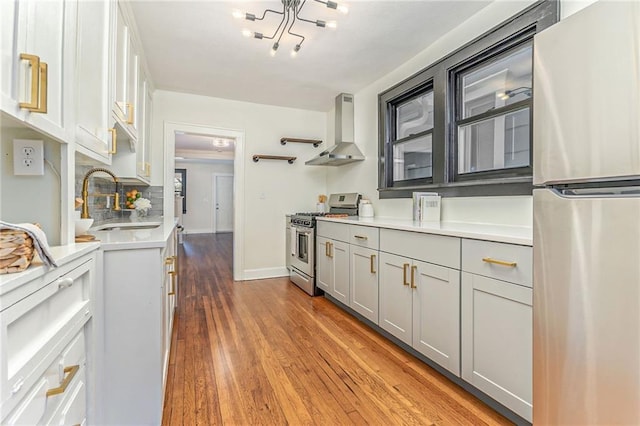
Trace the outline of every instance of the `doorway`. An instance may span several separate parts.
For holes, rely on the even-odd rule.
[[[213,213],[213,233],[233,232],[233,184],[234,176],[230,174],[213,173],[213,204],[214,208]]]
[[[233,280],[238,281],[244,280],[244,230],[237,225],[242,223],[244,208],[244,199],[237,194],[244,194],[244,135],[243,131],[172,122],[164,122],[165,169],[174,171],[177,161],[191,163],[217,163],[221,161],[232,163],[232,174],[228,173],[231,177],[231,202],[226,203],[231,206],[229,214],[231,223],[226,232],[233,232]],[[176,138],[185,135],[196,135],[213,138],[212,144],[217,152],[221,148],[217,142],[220,138],[233,141],[234,148],[228,159],[212,158],[211,154],[198,149],[190,149],[185,151],[200,151],[186,153],[195,155],[199,158],[188,159],[182,153],[178,155],[176,151]],[[173,212],[174,206],[174,173],[165,173],[164,212]],[[200,197],[200,202],[209,204],[213,208],[213,182],[209,173],[209,178],[204,180],[210,187],[205,199]],[[190,204],[196,200],[192,196],[187,203],[187,214],[193,210],[197,213],[204,210],[196,204]],[[202,232],[219,232],[214,229],[213,214],[210,212],[208,222],[210,227],[208,231],[203,230]],[[190,177],[189,181],[194,182]],[[192,210],[190,206],[195,206]]]

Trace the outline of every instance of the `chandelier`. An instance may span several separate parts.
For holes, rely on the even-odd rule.
[[[293,32],[292,30],[297,21],[309,23],[322,28],[326,27],[335,29],[337,25],[335,21],[314,20],[302,18],[300,14],[305,5],[308,0],[281,0],[283,5],[281,11],[266,9],[260,17],[251,13],[247,13],[239,11],[234,11],[233,16],[238,19],[244,18],[249,21],[262,21],[268,13],[281,15],[281,19],[279,25],[271,36],[258,32],[254,32],[246,29],[241,32],[246,37],[260,39],[274,40],[270,53],[274,57],[280,45],[281,39],[285,33],[298,39],[298,40],[291,52],[291,56],[295,57],[300,50],[305,39],[303,35]],[[348,8],[333,1],[313,0],[315,2],[323,4],[328,8],[337,10],[342,13],[348,13]]]

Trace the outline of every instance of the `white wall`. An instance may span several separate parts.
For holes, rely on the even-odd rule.
[[[326,140],[326,113],[271,106],[164,91],[155,91],[154,98],[153,134],[155,143],[162,139],[164,122],[174,122],[237,130],[244,132],[244,157],[240,159],[244,164],[245,192],[237,195],[243,199],[245,214],[241,223],[235,223],[244,229],[244,279],[285,275],[285,214],[305,210],[315,210],[317,195],[326,192],[326,168],[305,166],[304,161],[319,153],[324,147],[313,148],[310,144],[280,144],[280,137],[318,138]],[[291,155],[299,158],[292,166],[285,161],[262,160],[256,164],[252,160],[253,154]],[[154,146],[153,153],[153,164],[163,164],[163,151]]]
[[[378,94],[426,67],[530,5],[533,1],[500,1],[491,4],[434,43],[419,54],[369,86],[355,93],[355,141],[366,156],[366,161],[329,170],[328,179],[328,192],[362,192],[364,196],[371,199],[377,216],[384,216],[410,219],[412,215],[411,199],[380,200],[377,192],[378,172],[378,138],[377,101]],[[497,223],[532,226],[532,196],[521,197],[497,197],[443,198],[442,221],[467,221],[487,223]],[[333,115],[330,114],[327,127],[329,135],[333,138]]]
[[[7,127],[4,123],[0,133],[0,162],[0,196],[1,202],[0,219],[12,223],[39,223],[46,235],[49,245],[59,245],[61,240],[61,218],[60,214],[61,198],[61,184],[60,177],[45,163],[43,176],[14,176],[13,171],[13,139],[35,139],[44,141],[45,158],[51,162],[58,173],[60,172],[61,156],[60,144],[28,128]]]
[[[222,163],[182,161],[176,160],[175,168],[183,168],[187,170],[187,185],[186,189],[187,207],[187,212],[183,217],[183,224],[186,233],[208,233],[213,232],[213,174],[218,173],[233,174],[233,162]]]

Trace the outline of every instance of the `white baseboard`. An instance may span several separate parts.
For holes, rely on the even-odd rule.
[[[213,230],[211,229],[206,228],[194,229],[185,228],[184,233],[185,234],[194,234],[209,233],[213,233]]]
[[[245,280],[252,280],[270,278],[289,276],[289,270],[285,267],[276,267],[274,268],[266,268],[247,270],[244,271],[243,278]]]

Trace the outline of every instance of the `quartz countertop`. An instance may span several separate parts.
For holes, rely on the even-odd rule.
[[[141,225],[151,222],[158,222],[162,223],[158,227],[143,229],[129,229],[123,228],[118,230],[102,231],[94,231],[90,228],[88,234],[94,235],[100,243],[100,248],[105,251],[164,247],[166,242],[177,223],[177,218],[171,217],[145,217],[134,221]],[[114,219],[94,224],[94,227],[100,225],[121,223],[130,221],[127,219],[112,220]]]
[[[0,275],[0,296],[11,290],[16,288],[43,275],[48,272],[56,269],[54,268],[45,267],[37,254],[28,268],[22,272],[6,274]],[[51,252],[59,267],[99,248],[101,246],[96,242],[91,242],[87,243],[77,243],[61,246],[50,246]]]
[[[355,216],[344,218],[336,218],[318,217],[317,220],[359,225],[382,228],[425,233],[449,236],[514,244],[528,246],[532,246],[533,231],[531,227],[526,227],[473,223],[457,222],[421,223],[406,219],[388,218],[383,217],[363,218]]]

